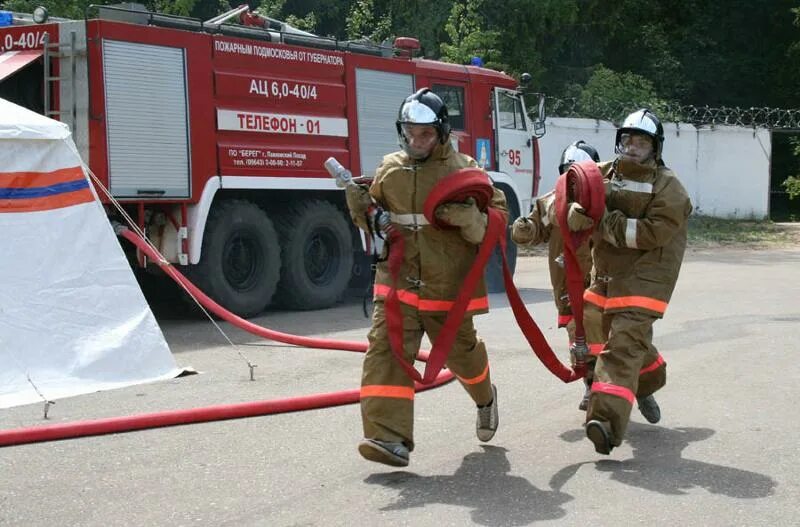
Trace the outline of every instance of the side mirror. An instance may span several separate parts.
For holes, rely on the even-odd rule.
[[[545,95],[542,93],[538,93],[537,116],[533,123],[533,132],[535,137],[539,138],[546,134],[546,129],[545,123],[546,119]]]

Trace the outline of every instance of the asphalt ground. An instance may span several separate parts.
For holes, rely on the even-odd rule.
[[[689,250],[667,317],[655,324],[655,342],[668,364],[668,385],[656,395],[664,415],[658,425],[650,425],[634,410],[626,442],[609,456],[598,455],[583,434],[579,384],[564,385],[538,363],[514,323],[504,296],[491,295],[491,313],[475,321],[488,346],[500,413],[500,429],[490,444],[481,444],[475,436],[475,407],[455,382],[416,396],[415,449],[408,469],[398,470],[361,460],[355,448],[362,435],[358,405],[0,448],[0,525],[40,526],[189,525],[282,526],[415,526],[630,525],[779,526],[800,524],[800,427],[796,402],[800,396],[800,367],[796,357],[800,322],[800,248],[779,250]],[[209,322],[186,316],[155,298],[154,310],[178,363],[201,371],[199,375],[59,400],[44,422],[41,404],[0,410],[0,429],[277,398],[356,388],[359,384],[361,355],[353,352],[299,349],[262,341],[224,324],[220,325],[237,346],[233,349]],[[315,312],[269,312],[253,321],[272,329],[322,338],[364,340],[369,324],[356,301]],[[566,360],[566,334],[556,328],[544,257],[520,258],[515,281],[549,341]],[[242,354],[257,365],[254,382]]]

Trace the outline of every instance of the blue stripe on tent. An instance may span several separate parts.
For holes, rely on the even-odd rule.
[[[86,189],[89,185],[86,179],[79,180],[51,185],[46,187],[28,188],[0,188],[0,199],[24,199],[46,197],[51,197],[60,194]]]

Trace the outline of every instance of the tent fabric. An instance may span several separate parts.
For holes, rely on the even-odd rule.
[[[0,140],[11,139],[58,140],[66,140],[71,134],[67,125],[31,111],[0,98]],[[38,161],[46,156],[44,152],[30,152]],[[42,160],[46,163],[63,162],[62,158],[56,158],[52,161]],[[69,158],[68,165],[76,165],[75,159]],[[17,160],[21,163],[25,163],[26,159],[12,158]],[[49,149],[55,149],[56,145],[50,145]],[[77,165],[81,164],[77,158]],[[3,162],[7,161],[4,156]],[[0,168],[5,170],[4,166]]]
[[[8,51],[0,54],[0,81],[20,70],[43,55],[43,50],[26,50],[24,51]]]
[[[3,248],[0,252],[0,408],[50,400],[174,377],[181,373],[146,302],[110,224],[78,157],[66,126],[0,99],[0,218]]]

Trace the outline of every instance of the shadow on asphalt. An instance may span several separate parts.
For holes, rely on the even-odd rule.
[[[381,509],[385,511],[400,510],[438,504],[454,505],[471,509],[471,518],[474,523],[489,526],[503,525],[508,526],[522,526],[538,521],[557,519],[566,516],[566,510],[561,506],[574,498],[557,490],[540,490],[523,477],[509,475],[511,465],[507,457],[508,450],[501,447],[482,445],[483,452],[473,452],[464,457],[461,465],[453,475],[422,476],[407,472],[397,472],[374,474],[366,478],[365,482],[399,490],[400,494],[397,501]]]
[[[162,275],[154,275],[143,272],[134,273],[146,300],[157,320],[203,320],[207,317],[203,312],[185,292],[171,279]],[[329,309],[348,305],[361,314],[364,301],[364,291],[349,288],[343,298],[334,306]],[[286,313],[291,312],[278,306],[268,308],[253,318],[266,316],[272,313]],[[367,302],[368,313],[371,314],[372,304]]]
[[[595,463],[596,470],[609,473],[612,480],[627,485],[667,495],[682,495],[695,488],[702,488],[709,492],[734,498],[755,499],[767,497],[774,493],[776,481],[765,475],[731,467],[682,458],[680,453],[692,443],[709,439],[716,431],[706,428],[680,427],[674,429],[631,423],[626,438],[633,450],[633,457],[625,460],[603,459],[593,462],[583,462],[567,466],[552,477],[550,483],[551,488],[558,490],[563,487],[582,465]],[[570,443],[586,439],[587,449],[591,448],[582,428],[561,434],[561,438]]]

